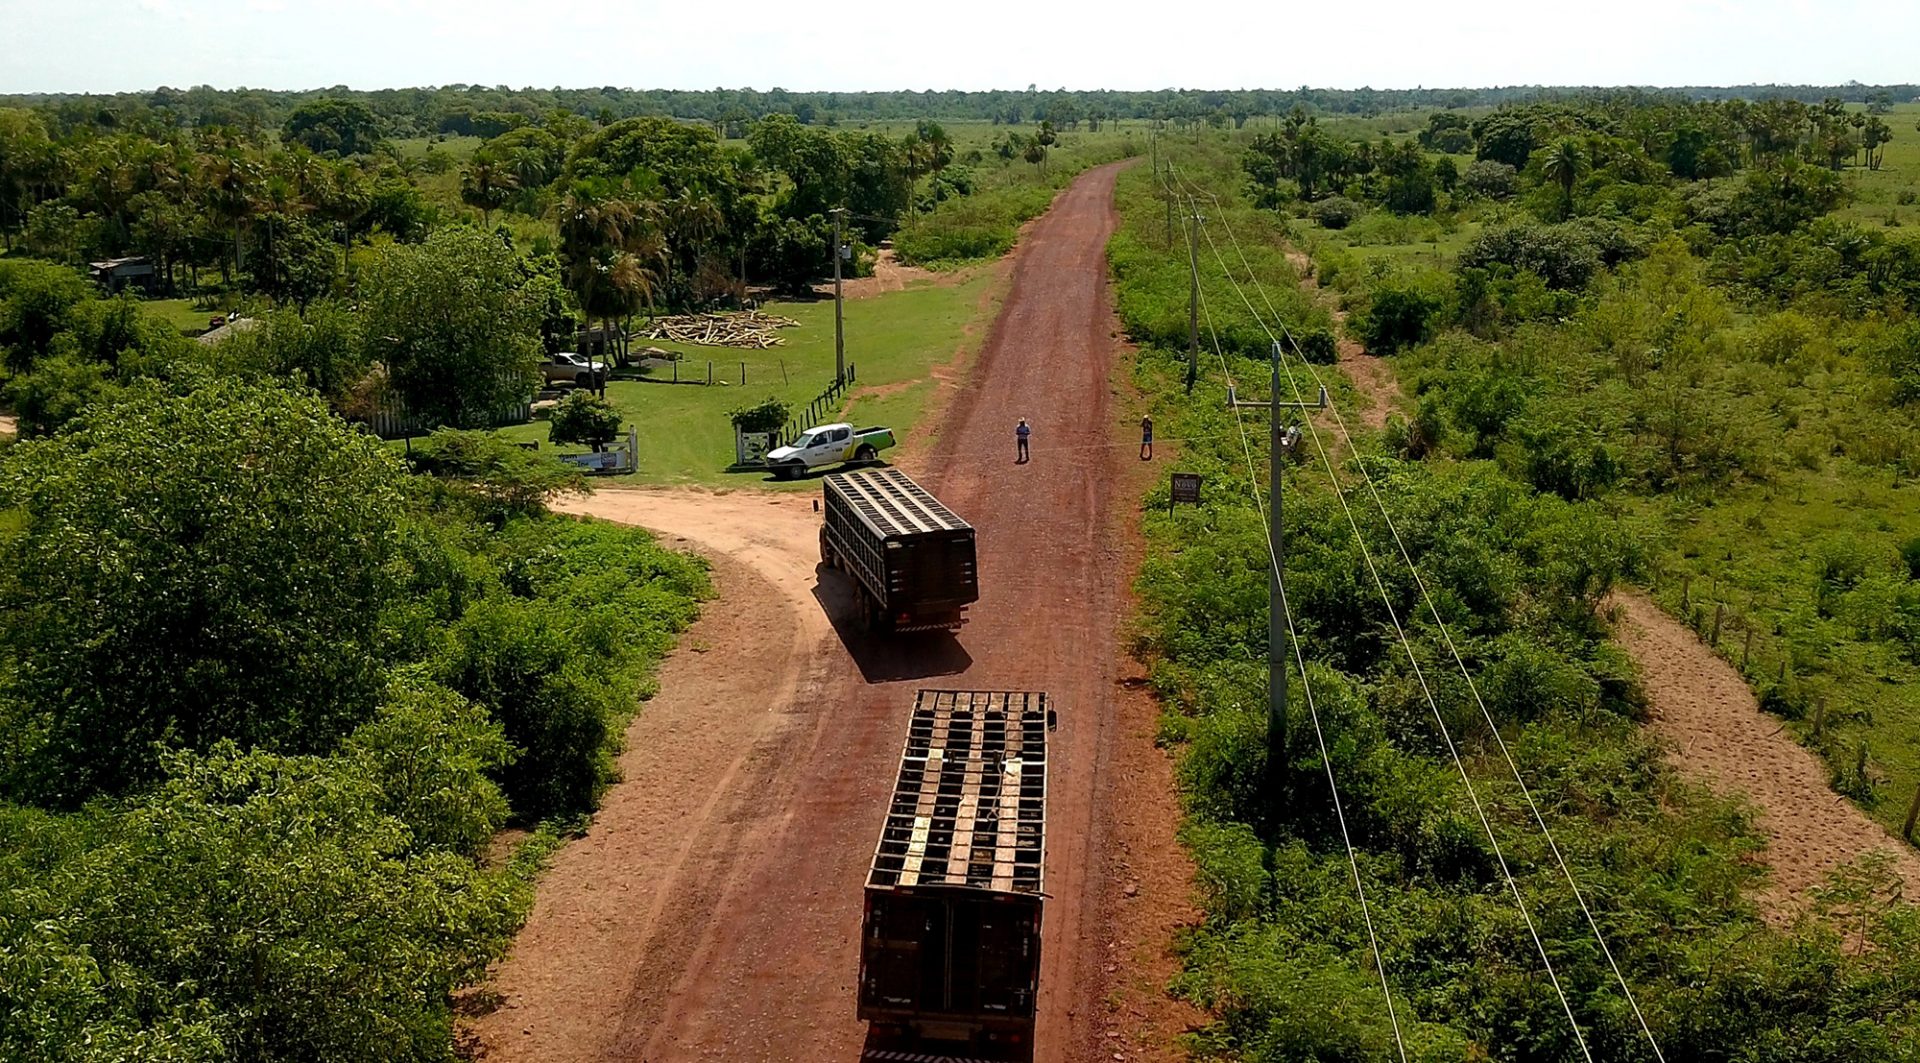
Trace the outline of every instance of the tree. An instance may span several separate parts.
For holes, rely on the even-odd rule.
[[[475,158],[461,175],[461,200],[467,205],[481,210],[483,214],[483,227],[490,227],[490,215],[492,211],[506,205],[519,187],[516,177],[502,165],[487,158]]]
[[[550,414],[549,441],[557,443],[578,443],[588,445],[597,453],[619,436],[622,420],[620,412],[605,399],[589,392],[576,390],[565,397]]]
[[[1865,152],[1867,165],[1870,170],[1878,170],[1883,160],[1884,152],[1880,150],[1893,136],[1891,127],[1878,116],[1871,116],[1864,121],[1860,134],[1860,143]]]
[[[0,543],[0,643],[12,663],[0,698],[1,786],[26,800],[63,806],[152,779],[156,744],[203,749],[222,739],[289,752],[326,751],[373,710],[380,688],[379,620],[393,586],[401,471],[377,441],[349,430],[319,399],[227,380],[175,397],[148,385],[86,417],[66,435],[19,445],[0,469],[6,502],[20,514],[20,530]]]
[[[253,279],[259,290],[278,299],[303,307],[329,291],[334,275],[335,257],[332,247],[315,227],[302,218],[278,213],[260,215],[260,231],[271,236],[252,260]]]
[[[1564,138],[1545,150],[1541,158],[1541,172],[1544,178],[1559,185],[1562,191],[1563,214],[1571,215],[1573,207],[1573,188],[1579,177],[1585,172],[1587,164],[1586,154],[1577,141],[1571,138]]]
[[[394,388],[404,400],[410,414],[430,424],[463,427],[482,424],[526,399],[536,383],[540,346],[537,336],[543,301],[528,287],[519,256],[495,237],[462,227],[435,231],[421,245],[391,245],[379,251],[360,276],[362,330],[372,359],[385,365]]]
[[[301,104],[290,113],[282,128],[283,139],[290,143],[298,143],[317,153],[336,153],[342,156],[373,153],[381,144],[379,120],[366,105],[357,101],[326,97],[320,97]]]

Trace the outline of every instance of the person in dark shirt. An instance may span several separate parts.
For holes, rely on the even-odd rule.
[[[1016,464],[1026,463],[1030,460],[1029,441],[1031,430],[1026,419],[1020,418],[1015,431],[1016,437],[1017,455]]]
[[[1153,422],[1150,415],[1143,415],[1141,422],[1141,430],[1142,436],[1141,440],[1140,461],[1152,460],[1153,452]]]

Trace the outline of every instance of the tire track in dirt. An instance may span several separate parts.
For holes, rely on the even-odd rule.
[[[565,848],[542,883],[532,918],[490,984],[505,1003],[468,1027],[488,1058],[538,1060],[857,1060],[866,1032],[853,1013],[862,886],[914,687],[1045,688],[1061,708],[1052,761],[1038,1060],[1169,1059],[1184,1016],[1157,991],[1171,972],[1170,930],[1186,919],[1190,872],[1173,836],[1178,817],[1165,756],[1151,744],[1152,702],[1127,690],[1120,628],[1138,545],[1134,503],[1147,482],[1115,375],[1119,355],[1103,251],[1114,225],[1112,165],[1084,173],[1026,233],[1012,259],[1010,292],[973,366],[952,394],[931,449],[902,463],[979,529],[982,598],[961,634],[870,642],[836,627],[849,597],[837,573],[815,573],[817,520],[808,496],[609,490],[567,507],[680,535],[715,557],[719,597],[662,668],[659,696],[634,720],[625,773],[588,835]],[[1023,415],[1036,426],[1033,463],[1013,466],[1012,426]]]
[[[1827,770],[1815,754],[1784,733],[1780,722],[1761,711],[1747,683],[1733,667],[1641,592],[1617,589],[1608,600],[1618,611],[1615,639],[1639,662],[1651,706],[1653,729],[1671,745],[1670,758],[1684,772],[1702,779],[1719,794],[1748,797],[1757,811],[1756,825],[1768,843],[1762,857],[1773,874],[1760,898],[1765,916],[1777,925],[1790,922],[1810,905],[1810,888],[1823,884],[1831,871],[1877,850],[1891,853],[1908,897],[1920,897],[1920,856],[1829,787]]]

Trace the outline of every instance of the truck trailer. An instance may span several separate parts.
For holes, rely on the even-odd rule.
[[[856,585],[861,624],[871,630],[901,632],[957,629],[965,623],[965,607],[979,599],[974,529],[897,468],[878,468],[835,473],[824,478],[823,524],[820,534],[821,563],[846,573]]]
[[[924,1047],[935,1042],[945,1058],[1031,1059],[1041,944],[1049,708],[1044,692],[922,690],[917,693],[890,805],[866,882],[857,1011],[877,1037]]]

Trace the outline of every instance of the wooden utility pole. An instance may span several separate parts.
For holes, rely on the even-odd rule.
[[[1286,761],[1288,726],[1285,638],[1287,619],[1284,603],[1284,546],[1282,512],[1283,466],[1301,436],[1298,427],[1282,428],[1282,410],[1326,409],[1329,401],[1325,387],[1320,387],[1317,404],[1280,401],[1281,345],[1276,339],[1272,347],[1270,398],[1264,401],[1240,400],[1230,384],[1228,399],[1230,408],[1258,408],[1269,412],[1269,482],[1268,533],[1271,546],[1268,661],[1269,683],[1267,745],[1270,798],[1277,814],[1281,797],[1278,783]]]
[[[844,251],[842,232],[842,222],[845,208],[834,208],[830,210],[834,226],[832,255],[835,308],[835,326],[836,382],[844,379],[845,371],[842,275],[842,258]]]

